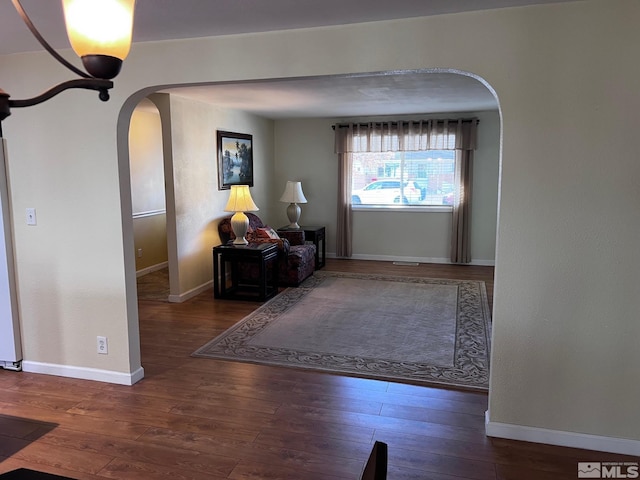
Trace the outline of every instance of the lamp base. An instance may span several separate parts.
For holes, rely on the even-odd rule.
[[[246,239],[245,236],[247,232],[249,224],[249,220],[244,212],[236,212],[231,218],[231,223],[232,229],[236,237],[233,241],[233,245],[246,245],[249,243]]]
[[[291,224],[286,228],[293,229],[299,229],[300,225],[297,223],[300,217],[301,212],[301,208],[295,203],[290,203],[287,209],[287,216]]]

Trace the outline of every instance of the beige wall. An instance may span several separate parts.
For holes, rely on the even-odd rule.
[[[335,252],[335,217],[337,209],[337,163],[333,151],[334,137],[330,119],[296,119],[275,121],[275,177],[272,207],[275,219],[272,223],[279,227],[290,224],[286,214],[287,204],[279,201],[288,180],[301,181],[307,204],[302,204],[300,221],[301,225],[324,225],[326,229],[327,252]]]
[[[166,266],[168,260],[166,220],[166,213],[160,213],[146,216],[134,216],[133,223],[136,269],[137,274],[141,275],[160,268]]]
[[[146,100],[139,105],[132,114],[129,132],[129,140],[132,204],[134,215],[165,209],[165,196],[161,122],[159,112],[155,106],[147,106],[150,102]]]
[[[239,111],[224,109],[171,94],[168,108],[160,104],[161,115],[169,124],[171,140],[169,162],[171,185],[173,192],[171,205],[167,209],[174,223],[170,228],[176,247],[169,253],[175,256],[175,263],[170,261],[171,289],[171,300],[179,301],[211,285],[213,276],[212,269],[212,247],[220,243],[217,226],[220,219],[231,214],[224,210],[230,191],[218,189],[216,131],[221,130],[253,135],[254,186],[250,189],[255,202],[260,208],[268,205],[268,193],[273,177],[273,121]]]
[[[159,110],[147,100],[143,100],[132,114],[129,132],[129,143],[134,236],[136,271],[142,273],[159,265],[166,264],[168,259],[167,248],[164,171],[164,161],[162,145],[162,131]]]
[[[140,368],[127,140],[130,116],[136,103],[155,85],[437,68],[465,70],[482,78],[496,91],[501,106],[502,140],[489,425],[501,434],[640,452],[640,386],[637,381],[640,296],[640,280],[638,276],[640,223],[638,219],[640,164],[637,160],[635,116],[640,109],[639,89],[640,3],[635,0],[588,0],[576,2],[355,25],[135,45],[108,103],[102,104],[89,92],[68,92],[43,105],[15,112],[3,125],[7,139],[22,328],[26,368],[44,372],[51,364],[64,374],[85,375],[99,371],[136,379]],[[44,54],[0,56],[0,86],[17,98],[30,96],[67,76]],[[38,227],[28,229],[21,220],[26,207],[38,207]],[[102,357],[95,352],[95,335],[109,335],[110,354]],[[267,200],[268,192],[262,191],[257,202]]]

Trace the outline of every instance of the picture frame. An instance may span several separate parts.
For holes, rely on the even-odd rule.
[[[227,190],[233,185],[247,185],[252,187],[254,183],[253,164],[252,135],[218,130],[217,135],[218,184],[218,190]]]

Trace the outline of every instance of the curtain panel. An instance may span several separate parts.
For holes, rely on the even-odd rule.
[[[399,122],[387,122],[353,123],[335,126],[335,152],[339,156],[339,173],[336,254],[341,257],[351,257],[352,239],[351,197],[352,153],[367,152],[446,150],[456,150],[456,189],[453,208],[450,258],[452,263],[467,263],[471,262],[469,229],[471,209],[471,196],[473,152],[476,148],[478,119],[430,120]]]

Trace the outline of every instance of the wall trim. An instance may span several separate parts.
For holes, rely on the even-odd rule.
[[[422,263],[445,264],[453,264],[448,258],[426,257],[412,257],[389,255],[354,254],[350,257],[338,257],[333,253],[327,253],[327,258],[337,258],[346,259],[363,260],[386,261],[392,261],[413,262]],[[471,263],[463,265],[484,266],[495,266],[495,260],[484,259],[480,259],[476,260],[472,260]]]
[[[51,375],[110,383],[130,386],[141,380],[144,376],[144,370],[142,366],[130,374],[119,372],[92,368],[28,361],[22,361],[22,370],[25,372]]]
[[[136,277],[138,278],[145,275],[162,269],[168,267],[168,261],[166,261],[161,263],[147,267],[144,268],[136,271]]]
[[[196,296],[205,291],[213,287],[213,279],[199,286],[184,293],[177,295],[170,294],[167,300],[172,303],[181,303],[191,298]]]
[[[132,218],[135,219],[149,217],[151,216],[164,215],[166,214],[166,209],[159,209],[155,210],[152,210],[140,212],[136,212],[132,214]]]
[[[485,414],[485,430],[487,436],[538,443],[606,452],[628,455],[640,456],[640,441],[635,440],[579,433],[545,429],[541,428],[495,422],[491,422],[488,410]],[[598,461],[597,455],[593,456],[593,461]]]

